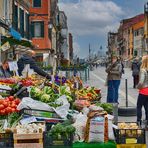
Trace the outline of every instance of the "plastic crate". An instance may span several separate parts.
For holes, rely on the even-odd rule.
[[[13,133],[0,133],[0,148],[13,148],[14,146]]]
[[[57,139],[52,136],[49,135],[48,132],[44,132],[43,140],[43,144],[44,148],[72,148],[73,142],[73,138],[74,138],[73,134],[70,134],[68,137],[64,136],[61,135],[61,138]]]
[[[113,129],[114,131],[115,139],[117,144],[145,144],[146,142],[145,133],[145,129],[143,129],[139,127],[138,129]]]
[[[146,144],[117,144],[117,148],[146,148]]]

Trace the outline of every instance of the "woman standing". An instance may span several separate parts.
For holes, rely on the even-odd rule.
[[[108,103],[118,103],[118,92],[121,78],[122,74],[122,66],[120,60],[119,61],[117,57],[113,57],[112,62],[113,63],[109,64],[106,70],[107,74],[108,72],[107,79],[107,85],[108,89],[107,100]]]
[[[145,111],[145,115],[147,123],[148,123],[148,54],[146,57],[145,55],[142,59],[142,63],[140,71],[140,79],[137,87],[139,90],[139,94],[137,102],[137,124],[138,122],[141,126],[142,118],[142,106],[144,106]]]

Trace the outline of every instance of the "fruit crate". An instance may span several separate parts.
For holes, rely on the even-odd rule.
[[[146,145],[147,144],[117,144],[117,146],[115,147],[120,148],[147,148]]]
[[[146,144],[145,129],[138,127],[138,129],[117,129],[113,128],[114,133],[116,142],[118,144]],[[131,123],[127,122],[125,123],[129,124]]]
[[[14,147],[13,134],[14,133],[0,133],[0,148],[13,148]]]
[[[44,143],[43,141],[44,148],[72,148],[73,142],[73,138],[74,138],[73,134],[68,135],[68,137],[64,136],[61,135],[60,137],[56,138],[53,136],[49,135],[49,133],[48,132],[44,132],[44,139],[43,137],[44,141],[43,139]]]
[[[14,139],[14,148],[43,148],[43,133],[38,133],[40,134],[15,134],[13,135]]]

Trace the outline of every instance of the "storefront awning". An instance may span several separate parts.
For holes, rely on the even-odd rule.
[[[10,28],[9,31],[10,35],[15,39],[21,41],[22,39],[22,38],[21,34],[14,29],[12,28]]]
[[[33,47],[32,43],[28,40],[22,38],[21,40],[14,39],[13,37],[6,37],[2,40],[2,44],[7,43],[5,42],[10,42],[8,43],[12,46],[15,45],[19,45],[27,47]]]

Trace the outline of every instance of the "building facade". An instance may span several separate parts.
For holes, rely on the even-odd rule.
[[[142,57],[142,56],[144,52],[144,19],[142,20],[137,23],[133,25],[133,31],[134,41],[133,46],[134,44],[133,49],[134,49],[133,54],[135,56]]]
[[[48,59],[51,49],[51,35],[50,37],[51,32],[49,26],[50,21],[50,17],[51,1],[49,0],[30,0],[30,7],[29,12],[30,10],[30,15],[31,33],[31,39],[35,47],[34,50],[36,51],[37,55],[37,60],[40,61],[45,61],[45,56],[46,58],[46,64],[48,63]]]

